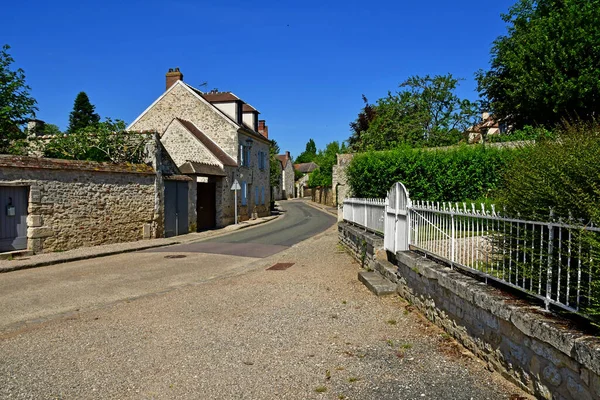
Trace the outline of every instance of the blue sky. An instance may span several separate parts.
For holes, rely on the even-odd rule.
[[[227,1],[107,1],[98,2],[66,1],[38,1],[8,2],[2,6],[3,14],[12,16],[0,25],[0,44],[10,44],[15,66],[23,68],[39,107],[38,118],[65,129],[77,92],[85,91],[101,116],[132,121],[163,92],[167,68],[180,67],[186,82],[194,86],[207,82],[207,88],[233,92],[258,109],[269,127],[270,136],[295,157],[303,151],[309,138],[313,138],[320,149],[333,140],[343,141],[349,137],[349,123],[355,119],[362,106],[361,93],[374,102],[411,75],[451,73],[465,79],[459,90],[459,96],[476,99],[474,72],[489,65],[491,42],[507,28],[500,17],[517,0],[478,1],[474,0],[384,1]]]

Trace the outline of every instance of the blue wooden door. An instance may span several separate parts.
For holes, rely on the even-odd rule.
[[[165,181],[164,211],[165,221],[165,238],[188,233],[188,181]]]
[[[22,250],[27,248],[27,212],[29,188],[16,186],[0,186],[0,252]]]

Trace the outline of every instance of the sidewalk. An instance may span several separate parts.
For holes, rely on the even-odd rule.
[[[18,257],[11,260],[0,260],[0,273],[38,267],[118,254],[143,250],[153,248],[193,242],[212,237],[219,236],[238,230],[266,223],[276,219],[285,214],[259,218],[255,220],[244,221],[236,225],[230,225],[224,228],[201,232],[196,232],[169,238],[152,239],[133,242],[118,243],[89,247],[84,247],[62,252],[44,253],[35,255]]]

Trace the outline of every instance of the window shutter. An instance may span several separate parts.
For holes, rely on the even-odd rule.
[[[242,190],[241,203],[243,205],[247,205],[247,185],[246,181],[242,181],[241,184],[241,192]]]

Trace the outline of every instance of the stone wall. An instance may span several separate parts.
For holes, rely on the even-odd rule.
[[[383,237],[346,222],[338,223],[339,240],[350,250],[352,255],[360,262],[363,267],[374,268],[374,264],[378,250],[383,247]]]
[[[290,159],[282,172],[283,178],[283,192],[282,194],[284,198],[289,199],[294,197],[294,185],[295,175],[293,165]]]
[[[334,206],[334,192],[331,187],[317,187],[312,189],[311,196],[312,201],[329,206]]]
[[[354,155],[355,154],[337,154],[337,164],[333,166],[332,175],[332,186],[334,190],[334,197],[335,205],[341,208],[343,205],[343,199],[351,197],[351,192],[348,183],[347,172],[347,168]]]
[[[28,230],[28,249],[37,253],[42,252],[62,251],[79,247],[138,240],[157,237],[160,213],[155,213],[155,171],[146,165],[118,165],[102,163],[46,159],[26,157],[0,156],[0,186],[26,186],[30,188],[27,220]]]
[[[409,301],[429,319],[444,329],[453,337],[487,363],[489,368],[495,370],[527,391],[542,399],[561,399],[586,400],[600,398],[600,340],[589,326],[576,324],[573,320],[564,319],[522,299],[411,252],[401,252],[396,255],[393,265],[381,255],[386,254],[373,248],[373,253],[383,257],[377,257],[371,262],[372,267],[397,284],[397,293]],[[359,229],[343,222],[339,224],[340,241],[356,252],[356,244],[368,239]]]

